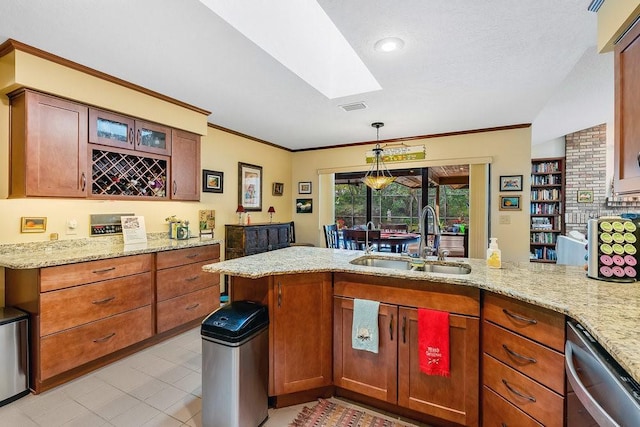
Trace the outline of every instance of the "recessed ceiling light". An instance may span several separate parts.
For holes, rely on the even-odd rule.
[[[375,50],[385,52],[389,52],[401,49],[404,45],[404,41],[402,39],[394,37],[389,37],[377,41],[374,46]]]

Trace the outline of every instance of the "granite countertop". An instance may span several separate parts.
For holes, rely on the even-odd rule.
[[[636,381],[640,381],[640,337],[636,329],[640,323],[640,283],[624,284],[588,279],[582,267],[537,263],[503,263],[502,269],[488,269],[482,259],[469,259],[451,258],[448,260],[469,263],[473,269],[469,275],[453,275],[397,270],[353,265],[348,262],[363,255],[363,251],[355,251],[307,247],[291,247],[278,250],[203,266],[206,271],[250,278],[256,278],[273,275],[332,271],[402,278],[409,280],[434,280],[455,285],[470,286],[508,296],[562,313],[581,323],[597,340],[629,373]],[[387,257],[401,256],[398,254],[375,254]]]
[[[220,240],[210,239],[201,239],[197,237],[184,240],[169,239],[166,233],[148,233],[146,244],[125,246],[121,235],[117,236],[104,236],[81,239],[15,244],[8,244],[0,245],[0,267],[16,269],[28,269],[39,268],[133,255],[149,253],[222,243]]]

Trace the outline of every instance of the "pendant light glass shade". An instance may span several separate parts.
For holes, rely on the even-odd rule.
[[[388,170],[382,159],[383,150],[378,142],[373,150],[375,157],[375,159],[371,167],[362,180],[363,183],[374,190],[382,190],[395,181],[395,179]],[[385,125],[380,122],[374,122],[371,126],[377,128],[377,136],[376,141],[379,141],[379,128]]]

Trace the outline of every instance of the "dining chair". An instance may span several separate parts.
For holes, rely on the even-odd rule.
[[[337,225],[335,224],[328,225],[324,225],[323,227],[325,235],[325,242],[327,248],[339,248],[339,239]]]
[[[358,250],[366,250],[366,230],[343,230],[343,238],[345,249]],[[380,230],[369,230],[368,234],[369,244],[371,246],[373,246],[373,250],[379,251],[380,245]]]

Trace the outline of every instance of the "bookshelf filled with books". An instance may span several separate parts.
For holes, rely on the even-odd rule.
[[[552,158],[532,159],[531,182],[530,227],[530,262],[539,262],[555,263],[557,258],[556,249],[557,237],[564,233],[564,172],[565,158]]]

